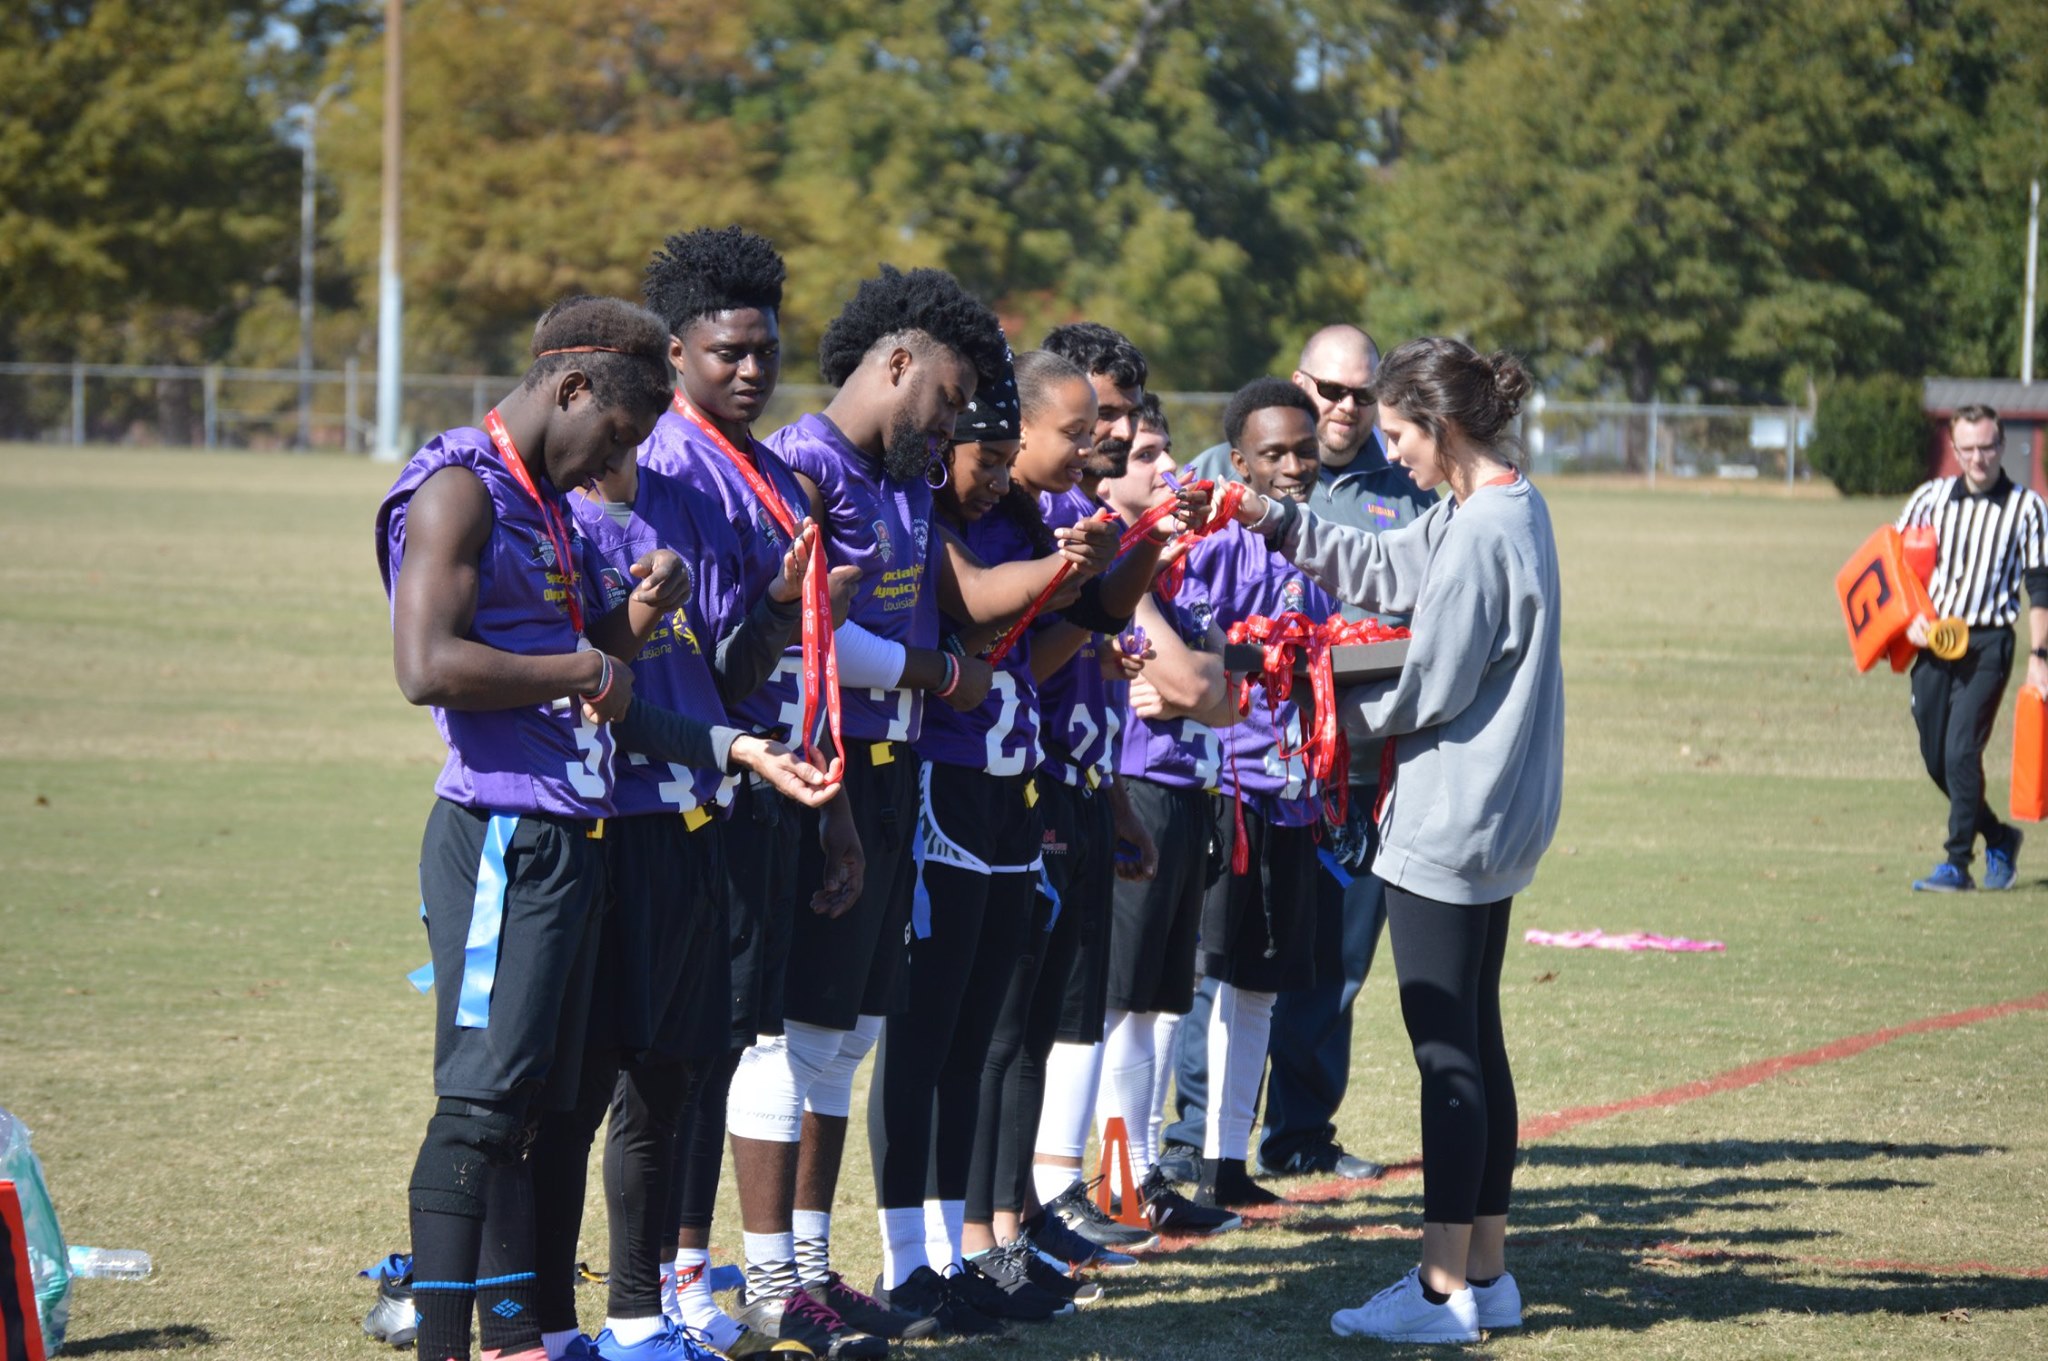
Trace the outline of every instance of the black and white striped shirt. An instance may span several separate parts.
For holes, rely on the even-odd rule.
[[[2002,472],[1997,482],[1982,494],[1971,494],[1963,478],[1955,476],[1931,480],[1915,490],[1896,523],[1901,531],[1917,525],[1933,525],[1938,543],[1937,563],[1927,588],[1937,615],[1958,617],[1972,627],[2010,626],[2020,614],[2019,589],[2024,581],[2035,605],[2048,605],[2048,502],[2031,489],[2020,487]]]

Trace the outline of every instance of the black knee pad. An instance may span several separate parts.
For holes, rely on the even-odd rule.
[[[410,1185],[410,1203],[415,1210],[481,1219],[484,1213],[485,1184],[490,1167],[508,1165],[522,1158],[534,1134],[530,1098],[516,1096],[486,1103],[441,1097],[428,1125]]]

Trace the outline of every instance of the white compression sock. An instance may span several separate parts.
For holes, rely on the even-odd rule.
[[[1150,1171],[1153,1159],[1144,1152],[1149,1118],[1147,1107],[1154,1090],[1154,1068],[1159,1059],[1152,1049],[1154,1014],[1113,1011],[1106,1034],[1098,1117],[1105,1126],[1109,1117],[1122,1117],[1130,1143],[1133,1173],[1141,1184]]]
[[[1207,1037],[1209,1083],[1204,1148],[1204,1158],[1246,1159],[1267,1050],[1275,993],[1245,991],[1225,982],[1218,985]]]
[[[1156,1014],[1153,1025],[1153,1039],[1155,1058],[1153,1081],[1144,1136],[1148,1165],[1156,1163],[1162,1151],[1165,1101],[1176,1069],[1177,1050],[1176,1039],[1184,1019],[1183,1015],[1163,1012]]]
[[[728,1093],[728,1129],[731,1134],[764,1142],[798,1143],[805,1100],[814,1084],[839,1051],[845,1032],[789,1021],[782,1036],[762,1037],[745,1051],[734,1074]]]
[[[830,1212],[800,1209],[792,1211],[792,1226],[794,1242],[794,1255],[800,1281],[805,1286],[824,1284],[830,1271],[829,1252],[831,1217]]]
[[[964,1216],[964,1200],[925,1200],[923,1208],[925,1231],[925,1256],[930,1265],[943,1275],[951,1267],[960,1265]]]
[[[628,1319],[607,1317],[605,1325],[620,1344],[630,1347],[652,1339],[660,1332],[664,1321],[660,1315],[651,1317]]]
[[[878,1211],[882,1244],[882,1277],[885,1289],[892,1290],[901,1285],[918,1267],[927,1265],[924,1207],[884,1208]]]
[[[794,1292],[799,1285],[795,1266],[793,1235],[789,1233],[771,1234],[743,1233],[746,1283],[749,1297],[783,1298]]]
[[[1084,1157],[1102,1070],[1104,1047],[1100,1042],[1088,1044],[1055,1043],[1047,1059],[1043,1103],[1033,1151],[1039,1156],[1080,1160]],[[1032,1173],[1034,1192],[1043,1206],[1081,1179],[1080,1167],[1034,1162]]]
[[[734,1343],[740,1335],[740,1326],[719,1308],[709,1286],[710,1259],[708,1249],[679,1249],[674,1260],[677,1303],[682,1325],[703,1332],[715,1349],[723,1351]]]

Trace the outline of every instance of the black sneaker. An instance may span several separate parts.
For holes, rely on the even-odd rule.
[[[1145,1201],[1145,1212],[1152,1227],[1162,1235],[1206,1236],[1238,1228],[1243,1223],[1240,1216],[1215,1207],[1199,1205],[1176,1192],[1160,1177],[1155,1169],[1141,1188]]]
[[[1095,1202],[1090,1193],[1098,1180],[1075,1184],[1045,1207],[1049,1216],[1056,1216],[1072,1231],[1098,1246],[1125,1253],[1140,1252],[1157,1245],[1157,1236],[1154,1232],[1111,1219]]]
[[[1375,1180],[1385,1175],[1386,1169],[1382,1164],[1347,1152],[1336,1142],[1325,1144],[1295,1151],[1277,1163],[1268,1160],[1262,1149],[1258,1156],[1255,1169],[1263,1176],[1330,1175],[1349,1180]]]
[[[962,1272],[962,1288],[970,1292],[969,1298],[976,1308],[994,1317],[1034,1322],[1072,1315],[1076,1310],[1070,1299],[1052,1294],[1032,1283],[1027,1269],[1018,1252],[999,1247],[967,1261]]]
[[[1024,1236],[1038,1252],[1065,1264],[1069,1271],[1086,1267],[1124,1269],[1136,1266],[1139,1260],[1130,1254],[1101,1247],[1076,1233],[1057,1216],[1041,1210],[1038,1216],[1023,1224]]]
[[[852,1287],[836,1271],[828,1273],[824,1284],[805,1287],[812,1297],[838,1314],[849,1326],[873,1336],[891,1339],[915,1340],[930,1336],[938,1331],[940,1326],[937,1320],[890,1307]]]
[[[1091,1303],[1100,1298],[1103,1292],[1098,1284],[1075,1277],[1042,1254],[1028,1238],[1020,1237],[1005,1245],[1002,1251],[1014,1251],[1023,1266],[1031,1283],[1052,1296],[1081,1305]]]
[[[877,1361],[888,1354],[888,1341],[851,1328],[835,1311],[801,1289],[785,1297],[744,1299],[740,1308],[732,1313],[733,1318],[748,1328],[777,1341],[795,1341],[809,1348],[817,1357],[840,1361]]]
[[[1198,1182],[1201,1172],[1201,1151],[1197,1148],[1182,1144],[1170,1142],[1164,1145],[1155,1167],[1168,1182],[1184,1184]]]
[[[1195,1205],[1203,1207],[1239,1209],[1267,1207],[1286,1203],[1284,1198],[1257,1184],[1249,1175],[1241,1159],[1205,1159],[1203,1177],[1194,1198]]]
[[[998,1333],[1004,1328],[1001,1322],[982,1313],[957,1296],[947,1282],[928,1266],[920,1266],[901,1284],[893,1289],[884,1289],[878,1278],[873,1295],[877,1302],[892,1310],[937,1320],[940,1329],[947,1333],[962,1336]]]

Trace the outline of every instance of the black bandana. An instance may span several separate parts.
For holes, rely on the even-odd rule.
[[[1007,351],[999,381],[981,386],[975,398],[957,419],[953,435],[954,443],[981,443],[1019,440],[1021,432],[1021,410],[1018,390],[1011,362],[1015,355]]]

